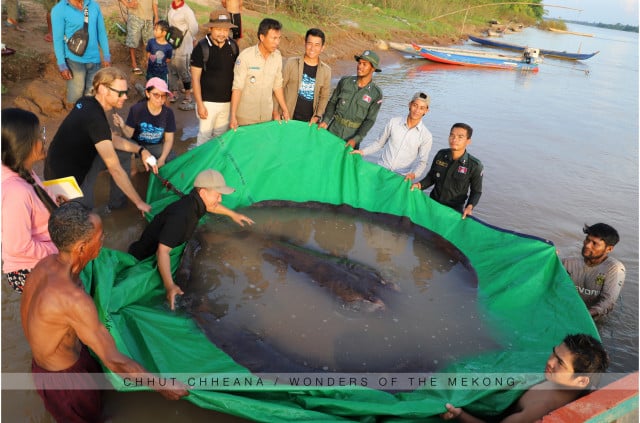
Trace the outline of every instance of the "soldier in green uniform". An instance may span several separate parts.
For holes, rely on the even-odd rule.
[[[349,76],[341,78],[332,94],[318,128],[327,128],[330,132],[344,140],[348,146],[357,149],[361,141],[374,124],[382,102],[382,91],[372,80],[374,72],[380,72],[378,55],[374,51],[366,50],[360,55],[353,56],[358,63],[356,76]]]
[[[482,191],[483,166],[480,161],[465,150],[472,141],[472,128],[464,123],[455,123],[451,129],[449,137],[450,148],[440,150],[435,156],[431,167],[425,178],[418,182],[411,185],[411,190],[418,189],[422,190],[434,185],[430,197],[435,200],[462,213],[462,220],[468,215],[472,215],[472,211],[479,201]]]

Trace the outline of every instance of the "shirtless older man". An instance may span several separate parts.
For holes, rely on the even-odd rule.
[[[547,414],[571,402],[587,393],[589,388],[596,383],[600,374],[604,373],[609,363],[609,358],[601,343],[591,336],[583,334],[567,335],[561,344],[554,347],[547,361],[544,373],[546,380],[533,386],[499,416],[493,417],[491,421],[510,422],[532,422],[540,419]],[[455,419],[465,423],[481,423],[485,421],[468,413],[461,408],[457,408],[450,404],[446,404],[447,411],[440,416],[445,420]]]
[[[98,318],[97,310],[91,297],[85,292],[79,274],[90,261],[97,257],[101,248],[104,236],[101,219],[77,202],[67,202],[52,213],[49,222],[49,232],[60,253],[46,257],[38,263],[29,276],[21,301],[21,317],[24,333],[32,351],[32,370],[37,389],[47,409],[57,421],[92,422],[103,421],[101,395],[97,385],[84,385],[91,380],[82,378],[83,373],[101,373],[100,365],[89,355],[89,347],[110,370],[123,376],[133,375],[147,379],[150,386],[160,386],[159,382],[138,363],[119,352],[111,335]],[[165,398],[175,400],[189,394],[183,384],[177,384],[171,389],[158,390]],[[47,389],[47,383],[55,376],[56,389]],[[78,389],[78,383],[82,383],[83,389]]]

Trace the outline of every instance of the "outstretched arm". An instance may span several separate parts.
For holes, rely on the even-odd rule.
[[[81,341],[91,349],[109,369],[123,377],[141,377],[147,382],[148,386],[156,390],[167,399],[176,400],[188,394],[183,384],[179,383],[171,389],[160,388],[159,381],[156,376],[150,373],[140,364],[121,353],[116,347],[114,339],[103,324],[99,321],[96,307],[90,297],[85,293],[78,290],[69,297],[65,307],[67,311],[65,315],[68,324],[75,332]]]
[[[246,224],[252,225],[254,221],[245,215],[236,212],[218,203],[212,208],[207,208],[208,212],[227,216],[234,220],[238,225],[243,226]]]

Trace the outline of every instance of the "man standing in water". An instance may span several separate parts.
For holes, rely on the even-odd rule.
[[[603,223],[598,223],[591,226],[585,225],[583,231],[586,235],[581,252],[582,257],[563,258],[562,262],[593,318],[597,319],[607,314],[614,306],[619,296],[625,280],[625,267],[620,261],[608,255],[619,241],[618,232],[612,227]]]
[[[207,212],[225,215],[241,226],[255,223],[249,218],[225,207],[220,203],[223,194],[232,194],[236,189],[227,186],[222,174],[212,169],[208,169],[199,173],[194,182],[194,189],[187,195],[168,206],[154,218],[144,231],[139,240],[131,244],[128,252],[138,259],[142,260],[155,254],[157,258],[158,269],[164,285],[171,310],[175,310],[175,297],[184,293],[175,282],[171,272],[170,253],[172,249],[179,246],[188,240],[193,234],[199,221]]]
[[[567,335],[561,344],[553,348],[552,352],[547,361],[544,373],[546,380],[530,388],[514,403],[510,406],[499,416],[492,416],[491,421],[512,422],[530,422],[537,421],[547,414],[579,398],[587,393],[589,388],[596,384],[600,375],[606,371],[609,363],[609,358],[601,343],[588,334]],[[482,423],[485,421],[470,414],[461,408],[457,408],[450,404],[445,404],[447,411],[440,416],[445,420],[455,420],[465,423]]]
[[[377,163],[391,171],[405,176],[405,180],[413,180],[425,171],[428,157],[432,144],[432,136],[430,132],[422,122],[423,118],[429,110],[430,100],[426,93],[420,92],[414,94],[409,104],[409,112],[406,118],[401,116],[391,119],[378,139],[361,150],[354,150],[352,154],[368,155],[383,149],[382,153]]]
[[[377,54],[370,50],[365,50],[360,56],[354,56],[357,63],[357,75],[344,77],[340,79],[330,98],[324,115],[318,127],[328,129],[328,131],[344,140],[347,146],[358,149],[360,143],[374,124],[381,106],[383,97],[381,89],[372,81],[374,72],[381,72],[379,65],[380,60]]]
[[[79,275],[86,265],[99,255],[104,236],[101,219],[78,202],[67,202],[52,212],[49,222],[49,233],[60,253],[48,256],[39,262],[30,274],[22,296],[20,308],[23,331],[32,351],[32,371],[37,390],[44,402],[45,407],[58,422],[82,421],[93,422],[102,421],[101,392],[89,373],[101,373],[101,367],[89,353],[89,347],[110,370],[124,377],[133,375],[146,381],[151,388],[160,386],[159,379],[145,370],[141,365],[118,351],[113,338],[99,319],[93,300],[85,291]],[[156,389],[159,393],[168,399],[176,400],[188,394],[183,384],[178,383],[171,389]]]
[[[423,190],[434,185],[430,197],[439,202],[462,213],[462,219],[465,219],[468,215],[472,215],[472,211],[479,201],[482,191],[483,165],[479,160],[467,152],[467,147],[472,141],[472,128],[464,123],[456,123],[451,128],[449,138],[450,148],[440,150],[435,156],[430,169],[425,178],[418,182],[411,185],[410,190],[418,189]]]

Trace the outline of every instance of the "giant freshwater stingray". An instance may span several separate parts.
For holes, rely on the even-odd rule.
[[[354,246],[347,254],[328,251],[309,239],[320,236],[318,227],[302,234],[286,235],[280,229],[291,226],[289,222],[273,226],[273,215],[282,215],[282,210],[261,206],[244,210],[257,224],[249,229],[231,227],[215,219],[200,226],[185,248],[176,279],[185,292],[184,305],[210,340],[237,362],[253,372],[432,372],[460,357],[499,348],[485,329],[475,305],[476,275],[458,250],[436,234],[409,230],[413,225],[405,220],[379,215],[367,217],[374,229],[364,226],[365,231],[384,231],[413,237],[414,250],[434,247],[443,258],[419,257],[417,265],[409,272],[379,263],[367,263],[353,256]],[[353,220],[362,213],[353,213],[341,207],[330,211]],[[448,272],[460,275],[445,284],[438,281],[439,275]],[[455,321],[448,321],[447,315],[452,309]],[[400,242],[412,239],[401,237]],[[304,217],[297,220],[303,225]]]

